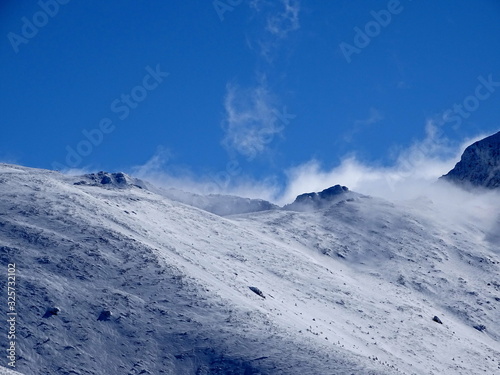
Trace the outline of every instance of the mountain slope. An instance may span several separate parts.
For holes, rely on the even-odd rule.
[[[450,172],[442,177],[442,179],[458,184],[467,188],[474,187],[482,187],[492,189],[500,187],[500,132],[472,144],[466,148],[460,160]]]
[[[222,216],[276,209],[279,207],[265,200],[244,198],[235,196],[215,194],[211,194],[203,196],[173,188],[166,189],[158,187],[150,183],[137,178],[133,178],[123,173],[109,173],[101,171],[102,172],[88,174],[76,177],[78,181],[74,183],[80,185],[106,187],[104,188],[117,188],[136,187],[145,189],[164,197],[182,203]]]
[[[0,375],[22,375],[22,374],[16,371],[14,371],[8,368],[1,366],[0,367]]]
[[[223,218],[173,201],[134,184],[117,187],[78,183],[81,179],[47,171],[0,164],[0,242],[2,267],[15,262],[18,272],[18,356],[16,370],[26,374],[453,374],[493,373],[499,369],[499,247],[479,224],[466,221],[458,227],[455,222],[440,222],[431,203],[423,208],[395,205],[381,200],[360,196],[309,212],[274,210]],[[431,321],[435,314],[443,320],[443,325]],[[259,288],[263,296],[253,292],[249,287]],[[57,306],[57,315],[46,314]],[[483,332],[472,326],[485,325]]]

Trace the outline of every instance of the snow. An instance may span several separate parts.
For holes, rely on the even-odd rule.
[[[24,374],[454,374],[494,374],[500,371],[500,295],[498,226],[475,216],[448,215],[438,204],[426,199],[396,203],[349,192],[349,199],[336,199],[314,210],[275,209],[223,217],[173,200],[128,177],[119,179],[119,185],[92,183],[80,184],[83,178],[0,163],[0,243],[2,268],[15,261],[18,275],[17,370]],[[48,308],[60,308],[58,314],[43,318]],[[104,310],[111,313],[108,319],[98,319]],[[260,289],[265,299],[252,291],[250,287]],[[6,340],[0,340],[1,350],[6,349]],[[444,324],[432,321],[437,315]],[[484,325],[482,333],[473,326]]]
[[[0,367],[0,375],[22,375],[22,374],[16,371],[14,371],[8,368],[1,366]]]

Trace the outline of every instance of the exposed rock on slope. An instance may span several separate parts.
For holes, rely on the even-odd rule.
[[[452,170],[441,178],[447,181],[453,182],[466,188],[478,187],[482,187],[490,189],[500,188],[500,131],[473,144],[466,148],[460,160]]]
[[[86,175],[78,177],[78,181],[73,184],[78,185],[86,185],[103,187],[112,188],[129,188],[133,186],[141,188],[145,188],[147,185],[145,182],[139,179],[131,177],[121,172],[111,173],[101,171],[97,173],[84,174]]]
[[[347,187],[339,185],[335,185],[318,193],[317,192],[305,193],[297,196],[294,202],[284,207],[285,209],[295,211],[305,211],[321,209],[330,206],[331,204],[353,199],[356,196],[360,195],[349,191]]]
[[[267,201],[260,199],[253,199],[227,195],[212,194],[204,196],[172,188],[168,189],[158,188],[150,183],[137,178],[132,177],[122,172],[112,173],[102,171],[100,172],[87,174],[75,177],[74,185],[81,185],[94,186],[106,188],[118,188],[122,189],[134,187],[142,188],[170,199],[179,202],[222,216],[255,212],[277,209],[279,207]]]

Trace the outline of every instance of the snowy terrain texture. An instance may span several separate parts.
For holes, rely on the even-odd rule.
[[[0,164],[0,262],[6,276],[7,264],[17,264],[17,372],[25,375],[222,374],[409,374],[500,374],[500,223],[485,226],[481,216],[445,215],[435,202],[425,198],[397,203],[358,194],[340,186],[299,196],[295,202],[281,209],[272,205],[263,211],[266,201],[243,204],[245,213],[222,216],[171,199],[147,184],[121,173],[100,173],[74,177],[50,171]],[[0,374],[11,374],[4,355],[0,361]],[[489,212],[479,210],[485,217],[499,214],[495,207]],[[0,339],[2,354],[7,350],[7,339]],[[0,277],[0,287],[5,290],[6,277]]]
[[[483,187],[491,189],[494,188],[500,188],[500,131],[469,146],[463,154],[461,159],[454,168],[446,175],[442,178],[466,187]]]

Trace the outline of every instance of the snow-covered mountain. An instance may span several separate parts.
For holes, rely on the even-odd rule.
[[[466,148],[460,160],[450,172],[441,178],[467,188],[473,188],[482,187],[490,189],[500,188],[500,132],[478,141]]]
[[[215,194],[201,195],[173,188],[165,189],[154,185],[146,181],[129,176],[123,173],[109,173],[101,171],[102,172],[88,174],[81,176],[76,176],[79,181],[74,184],[83,185],[98,186],[108,188],[123,188],[133,186],[143,188],[172,200],[183,203],[222,216],[254,212],[276,209],[279,207],[265,200],[257,199],[244,198],[236,196]]]
[[[169,198],[137,179],[118,173],[102,173],[77,177],[0,163],[0,259],[4,276],[0,278],[0,285],[5,291],[7,264],[16,263],[16,370],[25,375],[54,374],[403,374],[494,374],[500,372],[500,248],[499,243],[500,221],[491,221],[500,206],[497,194],[485,207],[475,202],[477,215],[450,214],[428,199],[397,203],[358,194],[337,186],[318,194],[308,193],[286,207],[223,217]],[[8,347],[5,337],[0,342],[3,354]],[[5,357],[0,364],[7,368]]]
[[[259,199],[242,198],[237,196],[217,194],[202,195],[184,191],[173,188],[166,189],[162,188],[157,188],[150,186],[150,190],[155,192],[169,199],[202,209],[220,216],[224,216],[278,209],[278,206],[265,200]]]
[[[316,192],[305,193],[297,196],[294,202],[284,206],[284,209],[298,211],[309,211],[322,209],[332,205],[332,203],[337,203],[343,201],[351,201],[355,199],[353,198],[360,195],[349,191],[349,190],[346,186],[335,185],[318,193]]]

